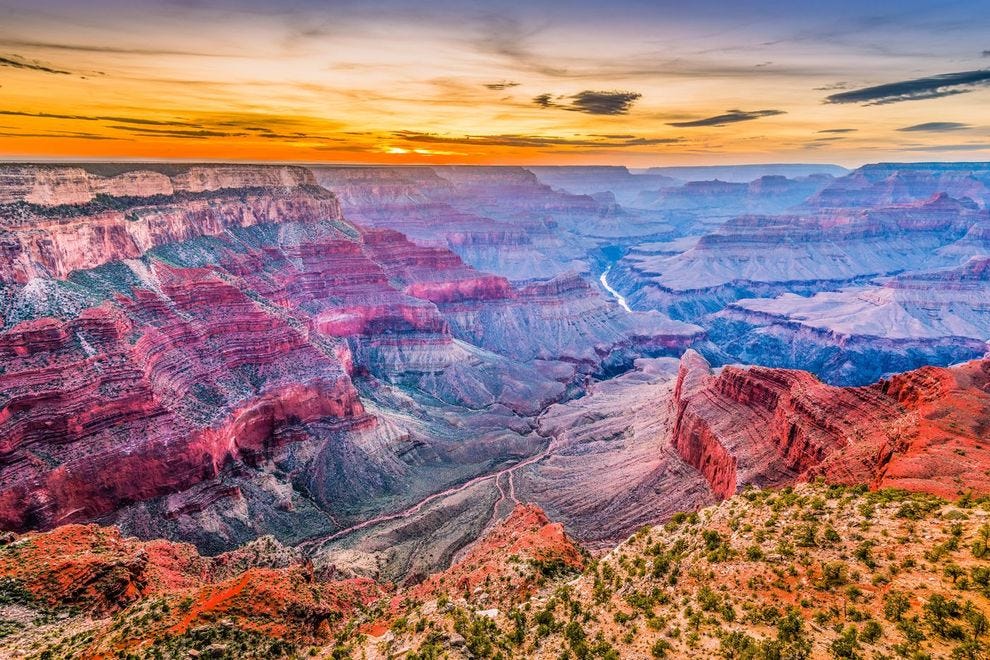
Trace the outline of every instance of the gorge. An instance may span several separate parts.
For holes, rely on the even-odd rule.
[[[188,590],[197,570],[223,590],[333,578],[333,606],[298,602],[305,623],[326,639],[335,623],[388,596],[394,585],[436,595],[444,570],[477,587],[463,562],[497,563],[484,544],[548,542],[572,569],[585,566],[584,552],[605,553],[641,528],[759,489],[814,481],[967,499],[990,495],[990,383],[988,290],[990,165],[876,165],[849,172],[814,167],[732,183],[616,168],[286,166],[76,163],[0,165],[0,526],[18,543],[111,547],[113,570],[133,576],[84,603],[95,612],[113,611],[119,594],[158,594],[151,582]],[[176,574],[160,577],[162,554],[182,558]]]

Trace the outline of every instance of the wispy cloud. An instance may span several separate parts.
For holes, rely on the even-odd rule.
[[[595,115],[623,115],[628,113],[634,103],[643,96],[639,93],[628,91],[602,91],[586,90],[570,96],[559,96],[555,98],[552,94],[547,93],[535,96],[532,102],[543,108],[556,107],[564,110],[580,112]]]
[[[75,115],[39,112],[30,112],[10,110],[0,110],[0,115],[11,116],[30,117],[48,119],[80,121],[113,122],[141,125],[156,126],[172,126],[189,127],[196,126],[196,124],[178,120],[158,120],[113,116],[89,115]]]
[[[943,74],[891,83],[829,95],[826,99],[826,103],[860,103],[866,105],[880,105],[906,101],[932,99],[966,93],[977,87],[990,85],[990,69]]]
[[[785,114],[784,111],[772,109],[753,111],[729,110],[724,114],[696,120],[680,122],[672,122],[667,125],[678,127],[716,127],[734,123],[755,120],[760,118]]]
[[[932,145],[905,147],[904,151],[929,152],[973,151],[990,150],[990,143],[965,143],[963,144]]]
[[[897,129],[899,132],[946,132],[962,130],[972,127],[967,124],[955,122],[928,122]]]
[[[160,129],[144,127],[120,125],[110,125],[108,128],[125,131],[139,135],[161,137],[172,137],[202,139],[212,137],[245,137],[249,134],[242,132],[229,132],[206,129]]]
[[[551,136],[519,134],[449,136],[431,133],[423,133],[411,131],[394,132],[395,137],[411,142],[484,146],[537,148],[555,146],[568,147],[607,148],[640,146],[648,146],[680,143],[680,138],[651,138],[627,136],[605,137],[588,136],[571,138]]]
[[[814,88],[815,91],[832,91],[843,90],[848,89],[850,83],[844,82],[836,82],[838,83],[833,83]]]
[[[191,51],[175,49],[130,47],[86,44],[61,43],[45,41],[37,41],[17,39],[9,39],[0,37],[0,43],[10,47],[75,52],[118,54],[122,55],[179,56],[192,56],[215,57],[219,55],[215,52],[197,51]],[[243,54],[236,57],[247,57]]]
[[[852,128],[836,128],[834,129],[825,129],[817,131],[817,133],[830,134],[843,134],[856,132],[860,129]]]
[[[482,85],[487,89],[495,91],[500,91],[519,86],[520,83],[512,81],[499,81],[501,82],[489,83]]]
[[[17,56],[0,56],[0,66],[5,67],[37,71],[46,73],[62,75],[71,75],[70,71],[55,68],[39,62],[26,60]]]
[[[66,139],[103,140],[122,140],[128,138],[123,138],[96,134],[77,132],[60,132],[42,133],[20,132],[0,132],[0,137],[21,138],[43,138]]]

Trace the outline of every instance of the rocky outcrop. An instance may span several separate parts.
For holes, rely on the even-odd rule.
[[[131,626],[112,627],[92,622],[100,634],[85,636],[72,651],[84,657],[97,657],[149,644],[164,645],[169,656],[178,652],[167,645],[190,635],[193,655],[206,647],[197,635],[223,618],[221,626],[241,632],[241,644],[253,634],[298,643],[325,643],[356,611],[387,594],[387,588],[365,579],[344,580],[315,575],[312,566],[268,538],[218,558],[201,557],[192,546],[159,540],[145,541],[123,537],[117,528],[92,525],[66,525],[47,533],[29,534],[13,540],[0,556],[0,575],[8,596],[21,607],[38,615],[58,616],[60,621],[79,616],[96,620],[114,614],[131,620]],[[140,617],[127,607],[137,603],[139,608],[152,602],[153,615]]]
[[[447,569],[431,576],[410,590],[411,596],[422,599],[433,598],[450,593],[474,595],[484,592],[486,598],[497,598],[501,607],[507,607],[533,593],[541,577],[578,572],[585,566],[586,556],[581,547],[569,537],[560,523],[552,522],[538,506],[531,504],[517,504],[506,518],[489,530],[466,550],[465,555]],[[529,570],[519,570],[522,565]]]
[[[98,164],[72,166],[64,165],[23,164],[5,166],[0,174],[0,204],[22,203],[50,207],[86,204],[102,196],[124,198],[143,198],[243,188],[292,188],[315,185],[316,181],[311,172],[303,168],[287,166],[266,166],[213,164],[202,166],[139,164],[128,165]]]
[[[830,480],[848,484],[862,483],[927,491],[950,497],[971,491],[982,494],[990,491],[986,470],[990,450],[980,438],[980,431],[990,418],[990,361],[977,361],[949,369],[925,368],[862,388],[839,388],[825,385],[806,372],[756,367],[727,366],[714,373],[700,356],[690,351],[683,357],[674,397],[677,414],[671,441],[682,458],[701,472],[717,495],[727,498],[746,485],[779,485],[820,475]]]
[[[118,196],[119,191],[111,185],[114,196],[88,189],[77,194],[61,195],[58,190],[24,195],[24,199],[0,205],[0,281],[25,283],[33,278],[46,277],[64,278],[73,271],[89,269],[117,260],[137,258],[153,248],[198,237],[218,235],[228,230],[275,222],[287,217],[305,221],[333,221],[342,218],[336,197],[312,183],[312,175],[302,169],[224,168],[214,172],[193,168],[175,177],[176,185],[168,192],[124,190],[141,195]],[[43,168],[35,172],[44,180],[44,174],[69,176],[64,170]],[[23,201],[44,198],[44,204]],[[138,177],[137,172],[121,176]],[[270,178],[278,187],[266,182]]]
[[[303,647],[326,647],[340,656],[369,635],[380,637],[391,627],[402,631],[407,617],[416,614],[426,602],[435,612],[438,601],[470,599],[479,606],[508,608],[531,597],[546,581],[579,575],[587,563],[587,553],[535,505],[517,505],[505,519],[487,531],[456,564],[416,584],[401,588],[364,578],[343,578],[334,567],[317,565],[268,537],[216,557],[202,557],[192,546],[159,540],[143,541],[123,536],[117,528],[69,524],[47,532],[0,539],[0,585],[3,589],[5,614],[24,619],[0,638],[0,653],[6,657],[35,636],[47,632],[42,646],[45,652],[84,657],[101,657],[129,652],[176,657],[192,657],[227,652],[254,657],[295,657]],[[62,634],[83,627],[85,635]]]

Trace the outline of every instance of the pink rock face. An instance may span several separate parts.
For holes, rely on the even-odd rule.
[[[342,362],[315,349],[300,333],[206,270],[175,270],[165,267],[153,269],[161,282],[160,292],[141,291],[134,297],[86,310],[76,319],[61,323],[49,319],[23,323],[0,335],[0,350],[6,368],[0,378],[0,467],[4,486],[0,494],[0,525],[9,528],[46,527],[68,521],[91,519],[125,502],[156,497],[216,476],[228,461],[256,462],[271,454],[292,437],[290,430],[317,420],[347,420],[364,414]]]
[[[562,192],[540,182],[532,172],[516,167],[400,167],[367,168],[328,167],[315,169],[317,181],[338,194],[348,217],[364,225],[398,230],[420,245],[447,247],[473,267],[520,283],[557,276],[575,270],[587,269],[587,250],[602,241],[575,235],[583,233],[610,236],[618,223],[627,231],[631,224],[628,218],[615,218],[611,204],[603,204],[588,196]]]
[[[876,487],[894,486],[952,497],[969,490],[982,494],[990,491],[986,470],[990,460],[990,450],[980,439],[981,428],[990,420],[990,359],[946,369],[926,367],[865,388],[828,387],[806,372],[755,367],[725,367],[715,375],[701,357],[689,350],[682,361],[674,398],[677,412],[672,441],[679,454],[706,477],[715,495],[728,498],[746,484],[779,485],[820,475],[831,481],[849,484],[866,483]]]
[[[63,195],[58,187],[47,187],[49,178],[77,176],[72,168],[27,170],[25,177],[36,173],[41,181],[34,184],[40,191],[5,190],[7,197],[22,197],[0,211],[0,228],[6,229],[6,238],[0,246],[0,281],[23,283],[34,277],[63,278],[73,271],[92,268],[116,260],[136,258],[155,247],[199,237],[217,235],[229,229],[274,222],[285,216],[313,221],[341,219],[340,207],[333,195],[309,183],[313,177],[304,170],[280,168],[268,173],[265,168],[232,168],[208,174],[201,168],[193,168],[162,187],[145,190],[124,189],[125,193],[141,192],[138,196],[91,202],[97,194],[92,186],[78,193]],[[269,179],[285,188],[260,188]],[[119,175],[129,181],[141,177],[139,173]],[[97,178],[96,182],[118,194],[116,188]],[[166,195],[165,199],[141,200],[151,195]],[[16,203],[32,200],[44,201],[25,206]],[[149,172],[148,177],[164,176]],[[5,169],[7,178],[15,176]]]
[[[444,247],[418,245],[394,230],[360,227],[343,219],[334,193],[311,185],[309,175],[291,168],[194,168],[118,173],[109,178],[70,168],[39,168],[34,181],[10,186],[1,221],[9,233],[0,248],[11,258],[2,262],[4,319],[0,342],[0,528],[27,529],[101,518],[133,503],[177,497],[163,506],[176,517],[250,497],[222,483],[229,471],[277,463],[296,476],[325,475],[324,481],[311,486],[320,504],[333,503],[338,472],[358,464],[370,497],[381,497],[410,468],[403,460],[484,464],[487,453],[510,452],[508,424],[529,435],[527,417],[536,414],[619,353],[676,350],[698,337],[698,327],[620,314],[576,275],[516,288],[505,277],[479,272]],[[494,432],[463,448],[435,450],[418,436],[407,440],[398,429],[375,434],[381,419],[368,414],[351,377],[363,379],[367,388],[411,392],[444,409],[443,429],[459,427],[450,410],[490,411]],[[68,207],[41,206],[26,199],[50,199],[72,181],[77,191],[122,190],[155,196],[97,198]],[[510,172],[508,184],[541,188],[531,176]],[[143,179],[161,186],[134,190]],[[24,171],[2,170],[15,179]],[[164,179],[174,191],[164,196]]]
[[[956,199],[969,198],[985,207],[990,201],[990,170],[985,163],[881,163],[863,166],[846,177],[839,178],[809,201],[809,206],[820,208],[851,208],[858,209],[906,203],[944,193]]]
[[[315,185],[315,179],[309,171],[298,167],[262,167],[247,165],[219,165],[182,167],[178,166],[141,166],[140,170],[107,164],[75,167],[55,165],[22,165],[6,166],[0,174],[0,204],[20,202],[44,206],[83,204],[93,201],[98,194],[116,197],[150,197],[158,195],[172,195],[178,192],[197,192],[256,187],[276,187],[293,188],[305,185]]]

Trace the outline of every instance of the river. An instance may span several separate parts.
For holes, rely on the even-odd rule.
[[[600,275],[600,281],[602,285],[608,292],[612,294],[622,308],[628,312],[632,312],[633,311],[624,297],[608,283],[607,276],[610,271],[612,266],[611,265]]]

